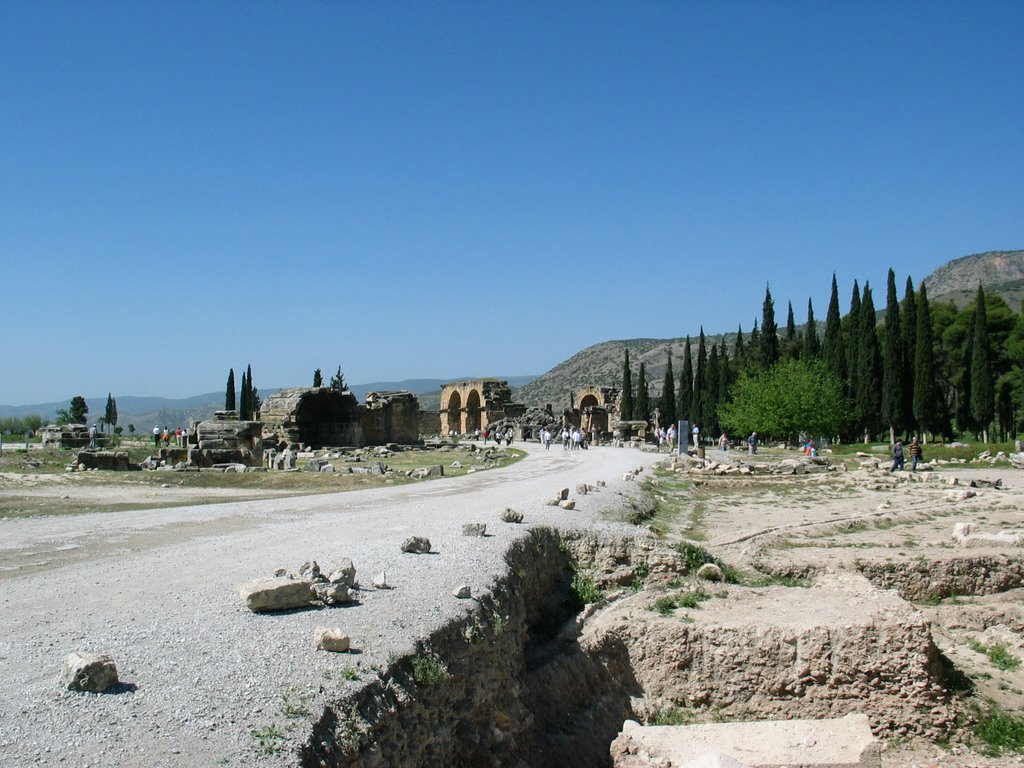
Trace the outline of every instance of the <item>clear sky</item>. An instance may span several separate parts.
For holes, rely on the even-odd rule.
[[[870,281],[882,302],[887,268],[919,281],[940,264],[969,253],[1024,248],[1024,2],[719,1],[613,2],[61,2],[6,0],[0,4],[0,265],[3,282],[0,404],[25,404],[107,394],[180,397],[223,388],[228,368],[252,365],[256,387],[298,386],[341,365],[349,382],[435,377],[540,374],[593,343],[751,328],[769,283],[782,325],[788,300],[802,323],[809,297],[822,320],[835,270],[845,308],[854,279]]]

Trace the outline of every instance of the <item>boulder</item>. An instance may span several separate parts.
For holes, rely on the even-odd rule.
[[[239,593],[247,608],[254,612],[262,612],[294,609],[308,606],[314,597],[310,580],[281,577],[272,577],[253,580],[239,587]]]
[[[350,594],[348,585],[341,583],[315,582],[312,586],[312,590],[318,600],[327,605],[334,605],[344,603],[352,602],[352,598]]]
[[[462,526],[462,536],[478,537],[482,537],[486,535],[486,524],[482,523],[469,523]]]
[[[696,577],[708,581],[721,582],[725,580],[725,576],[721,568],[716,563],[705,563],[696,570]]]
[[[392,589],[391,585],[387,581],[386,572],[382,571],[373,578],[373,586],[377,589]]]
[[[319,626],[314,629],[314,638],[317,650],[323,650],[333,652],[348,652],[350,649],[350,637],[343,633],[342,629]]]
[[[567,510],[571,510],[575,508],[575,501],[566,499],[558,503],[558,506],[562,508]]]
[[[431,543],[428,538],[415,536],[404,541],[401,546],[401,551],[406,553],[421,554],[428,554],[431,550]]]
[[[71,653],[64,660],[61,675],[61,681],[67,690],[99,693],[118,683],[118,675],[115,663],[109,655],[93,653]]]
[[[343,558],[335,562],[331,563],[325,572],[329,581],[333,584],[342,584],[352,587],[355,583],[356,569],[351,559],[347,558]]]
[[[453,592],[453,596],[459,599],[467,599],[471,597],[472,592],[470,586],[463,584],[456,588]]]
[[[512,508],[506,508],[503,512],[501,516],[502,521],[509,523],[522,523],[524,518],[523,513]]]

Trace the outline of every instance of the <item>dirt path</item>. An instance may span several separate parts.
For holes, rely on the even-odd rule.
[[[530,444],[528,458],[510,467],[422,484],[371,491],[113,513],[0,520],[0,765],[196,766],[281,764],[282,755],[262,754],[259,734],[275,728],[291,739],[300,738],[324,700],[372,673],[441,623],[470,610],[450,592],[462,582],[481,592],[504,567],[503,554],[513,537],[525,535],[525,527],[500,523],[499,515],[508,505],[522,510],[528,523],[601,525],[601,512],[632,486],[621,479],[626,468],[651,464],[657,457],[626,449],[605,448],[574,452],[544,451]],[[294,571],[310,558],[324,563],[350,556],[364,585],[385,569],[394,590],[361,589],[357,606],[260,616],[241,607],[236,586],[282,566]],[[64,656],[73,651],[107,652],[116,659],[124,686],[116,693],[89,695],[62,692],[57,679]],[[311,633],[318,624],[342,625],[360,653],[349,656],[315,652]],[[579,498],[577,511],[567,512],[543,504],[558,488],[601,480],[609,484],[602,492]],[[402,555],[398,545],[409,535],[429,536],[437,555]],[[461,525],[468,522],[487,522],[489,536],[482,539],[461,536]]]

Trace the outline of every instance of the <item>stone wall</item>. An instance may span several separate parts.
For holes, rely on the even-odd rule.
[[[382,445],[390,442],[402,444],[411,444],[419,441],[420,433],[420,424],[418,398],[407,390],[395,392],[372,392],[367,394],[365,406],[361,406],[363,435],[367,445]]]

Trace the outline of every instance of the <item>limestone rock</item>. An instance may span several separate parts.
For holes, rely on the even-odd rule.
[[[522,523],[524,518],[523,513],[512,508],[506,508],[501,516],[502,521],[510,523]]]
[[[332,563],[326,570],[327,577],[330,582],[335,584],[339,583],[350,587],[355,584],[356,569],[351,559],[347,558],[344,558]]]
[[[312,581],[303,579],[296,580],[285,577],[255,579],[239,587],[240,596],[249,610],[259,612],[294,609],[308,606],[313,598]]]
[[[302,565],[299,570],[299,575],[312,580],[318,579],[321,575],[320,567],[316,561],[308,561]]]
[[[350,594],[348,585],[341,583],[317,582],[312,585],[312,590],[318,600],[327,605],[334,605],[344,603],[352,602],[352,598]]]
[[[566,487],[561,489],[558,493],[559,500],[565,500],[569,498],[570,489]]]
[[[444,476],[444,467],[440,464],[424,467],[413,470],[411,476],[420,479],[432,476]]]
[[[486,535],[486,524],[482,523],[468,523],[463,525],[462,530],[462,536],[478,537],[482,537]]]
[[[565,499],[567,500],[560,501],[558,505],[560,507],[567,510],[571,510],[575,508],[575,502],[572,500]]]
[[[333,652],[346,652],[350,650],[350,637],[344,633],[341,629],[319,626],[314,629],[314,638],[317,650],[323,650]]]
[[[463,584],[456,588],[453,592],[453,596],[459,599],[467,599],[471,597],[472,591],[470,586]]]
[[[373,588],[387,590],[393,588],[387,581],[386,571],[382,571],[373,578]]]
[[[406,553],[421,554],[428,554],[431,550],[431,542],[425,537],[415,536],[405,540],[401,546],[401,551]]]
[[[91,692],[99,693],[118,683],[118,673],[113,659],[109,655],[93,653],[71,653],[65,658],[61,674],[61,681],[67,690]]]

